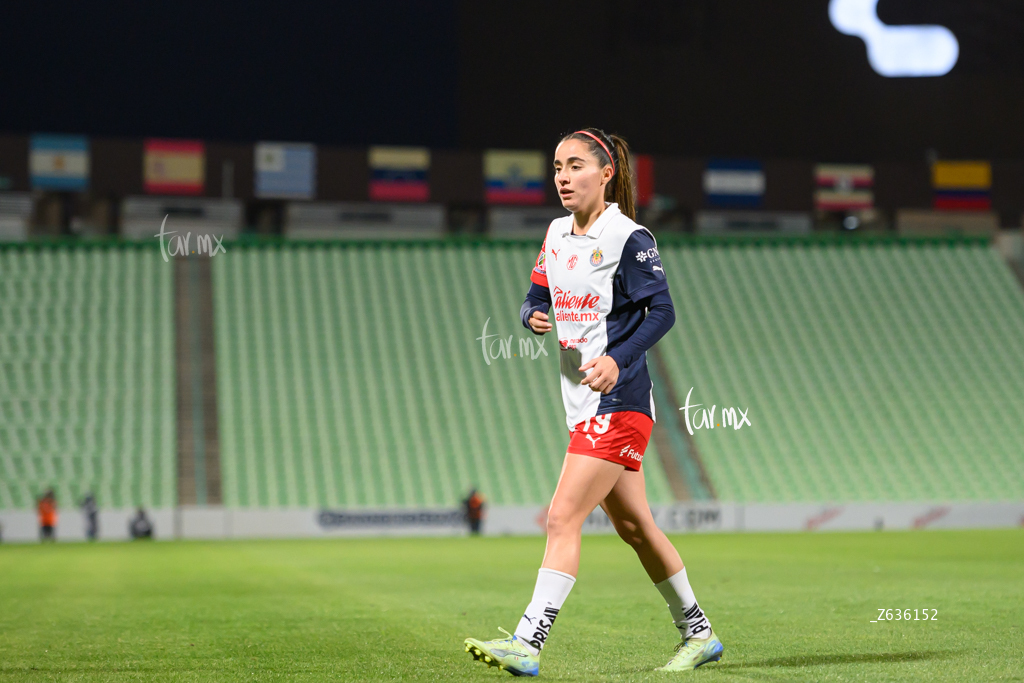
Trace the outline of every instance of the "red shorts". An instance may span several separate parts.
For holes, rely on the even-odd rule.
[[[599,458],[620,464],[630,471],[638,471],[652,431],[653,420],[644,413],[633,411],[622,411],[595,416],[578,423],[570,433],[570,442],[566,452]]]

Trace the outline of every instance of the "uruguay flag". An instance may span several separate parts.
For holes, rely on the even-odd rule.
[[[79,191],[88,189],[90,165],[88,138],[81,136],[35,134],[30,137],[30,168],[32,189]]]
[[[712,159],[706,167],[703,178],[703,185],[707,202],[710,206],[725,207],[755,208],[761,205],[765,189],[765,176],[760,162],[755,160],[732,160]]]
[[[259,142],[255,147],[255,195],[259,198],[302,199],[311,199],[315,198],[316,180],[316,148],[313,144]]]

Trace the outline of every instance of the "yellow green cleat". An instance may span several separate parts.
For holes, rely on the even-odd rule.
[[[666,665],[655,669],[659,671],[682,671],[695,669],[709,662],[719,661],[722,657],[724,646],[712,630],[710,637],[701,639],[689,638],[676,645],[676,653]]]
[[[480,661],[492,667],[497,667],[517,676],[537,676],[539,672],[539,655],[533,655],[516,637],[503,629],[499,628],[508,637],[500,640],[482,641],[469,637],[465,641],[465,651],[471,653],[475,660]]]

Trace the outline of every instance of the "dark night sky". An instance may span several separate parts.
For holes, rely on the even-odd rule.
[[[593,0],[584,4],[562,0],[378,2],[224,3],[183,0],[178,2],[8,3],[0,28],[0,133],[59,132],[128,137],[165,136],[239,141],[292,140],[341,145],[412,144],[440,147],[549,147],[568,129],[592,124],[627,135],[638,150],[685,155],[763,155],[857,161],[883,157],[922,159],[929,148],[946,156],[1024,159],[1024,3],[1019,0],[879,0],[878,15],[889,23],[939,23],[953,30],[961,44],[960,63],[942,78],[886,79],[870,71],[862,41],[839,33],[828,23],[828,0]]]
[[[454,1],[408,2],[382,1],[367,2],[219,3],[215,1],[7,3],[0,27],[0,132],[62,132],[131,137],[158,136],[238,140],[307,140],[324,144],[392,143],[449,146],[457,145],[457,22]]]

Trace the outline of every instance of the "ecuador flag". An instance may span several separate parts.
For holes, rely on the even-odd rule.
[[[486,150],[484,157],[484,172],[486,187],[486,200],[488,204],[544,204],[545,158],[542,152],[532,151]]]

